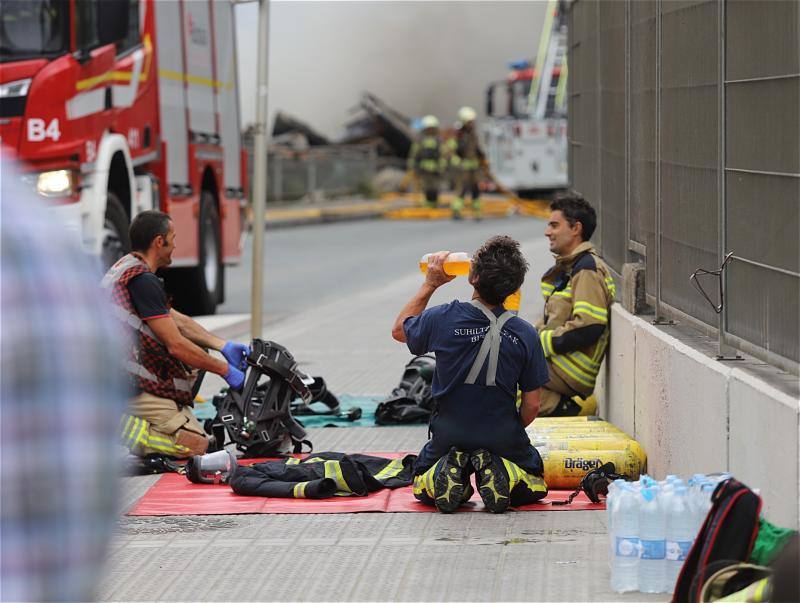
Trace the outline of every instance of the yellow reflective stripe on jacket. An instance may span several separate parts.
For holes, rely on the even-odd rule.
[[[596,372],[593,376],[591,373],[587,372],[574,363],[571,359],[564,355],[554,355],[549,358],[555,365],[566,373],[572,378],[583,385],[590,388],[594,387]]]
[[[609,276],[610,277],[606,277],[604,281],[612,299],[613,300],[616,296],[616,286],[613,278]]]
[[[540,332],[540,341],[545,357],[550,357],[553,353],[552,340],[553,332],[552,330],[544,330]]]
[[[379,481],[384,480],[397,476],[404,468],[402,457],[391,461],[373,477]]]
[[[564,354],[567,357],[577,366],[589,374],[596,376],[599,371],[599,365],[583,353],[577,351]]]
[[[586,301],[582,300],[575,302],[573,308],[573,314],[583,314],[600,321],[604,323],[608,323],[608,313],[605,308],[593,305]]]
[[[560,297],[568,299],[570,299],[574,296],[572,294],[572,290],[568,285],[568,287],[561,291],[554,291],[552,294],[553,297]]]
[[[287,458],[285,464],[288,465],[296,465],[301,463],[301,459],[290,457],[292,458]]]
[[[339,461],[323,461],[324,469],[324,474],[325,478],[329,478],[334,480],[336,484],[338,492],[337,494],[345,493],[345,495],[353,492],[345,480],[341,469],[341,465]]]
[[[542,296],[546,299],[551,295],[555,288],[554,285],[544,281],[541,281],[540,284]]]
[[[305,491],[308,482],[300,482],[294,486],[292,494],[294,498],[306,498]]]

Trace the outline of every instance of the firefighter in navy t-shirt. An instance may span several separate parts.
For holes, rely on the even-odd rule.
[[[436,368],[431,389],[438,405],[431,419],[431,438],[421,450],[415,466],[414,493],[417,499],[447,514],[469,499],[473,491],[469,481],[471,473],[475,472],[477,489],[486,507],[496,513],[543,498],[547,493],[540,454],[530,443],[525,429],[538,415],[540,389],[548,380],[547,365],[535,327],[502,307],[503,300],[522,286],[528,266],[516,241],[503,235],[488,240],[474,255],[469,280],[474,289],[471,302],[460,301],[425,309],[434,291],[454,278],[444,273],[443,264],[449,252],[441,252],[432,256],[424,284],[397,316],[392,333],[397,341],[406,342],[412,354],[436,353]],[[518,388],[522,392],[520,408],[516,403]]]

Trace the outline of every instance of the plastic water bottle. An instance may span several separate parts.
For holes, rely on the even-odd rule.
[[[641,549],[638,572],[639,578],[639,590],[648,593],[659,593],[663,587],[664,563],[666,550],[665,525],[665,517],[662,511],[659,488],[655,486],[642,488],[640,495],[639,518],[639,529]]]
[[[615,493],[616,497],[612,510],[611,526],[613,526],[612,537],[611,564],[611,587],[616,592],[628,592],[638,590],[639,537],[639,501],[640,497],[632,486],[628,484],[622,484]]]
[[[689,553],[691,546],[696,535],[695,520],[689,505],[688,492],[685,486],[676,486],[673,491],[664,495],[663,506],[666,517],[666,552],[664,568],[664,580],[662,588],[663,592],[672,593],[682,566]]]
[[[609,548],[612,553],[609,558],[609,567],[612,563],[614,547],[614,512],[619,502],[622,487],[627,483],[622,479],[618,479],[611,482],[608,487],[608,492],[606,498],[606,520],[608,529],[609,541]]]

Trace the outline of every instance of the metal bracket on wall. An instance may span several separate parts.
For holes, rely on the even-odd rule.
[[[695,288],[711,306],[715,313],[719,314],[723,311],[725,303],[724,274],[728,264],[734,256],[733,252],[729,252],[725,257],[719,269],[710,271],[702,268],[697,269],[690,275],[690,281]],[[699,280],[699,276],[709,276],[716,277],[718,289],[719,303],[715,303],[706,292]],[[721,344],[715,359],[719,361],[741,361],[745,359],[735,351],[727,346],[724,351]],[[732,355],[724,353],[730,350],[734,353]]]
[[[668,326],[678,324],[674,320],[661,317],[654,319],[652,322],[653,325],[663,326],[664,325]]]

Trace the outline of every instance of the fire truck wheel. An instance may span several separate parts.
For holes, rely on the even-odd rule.
[[[119,199],[113,191],[108,191],[102,238],[101,259],[103,266],[106,270],[120,258],[130,251],[128,216]]]
[[[221,297],[224,269],[221,258],[220,221],[213,194],[204,190],[201,195],[198,232],[199,258],[198,266],[169,271],[172,280],[178,281],[173,289],[175,296],[175,305],[181,311],[193,315],[202,315],[213,314]]]

